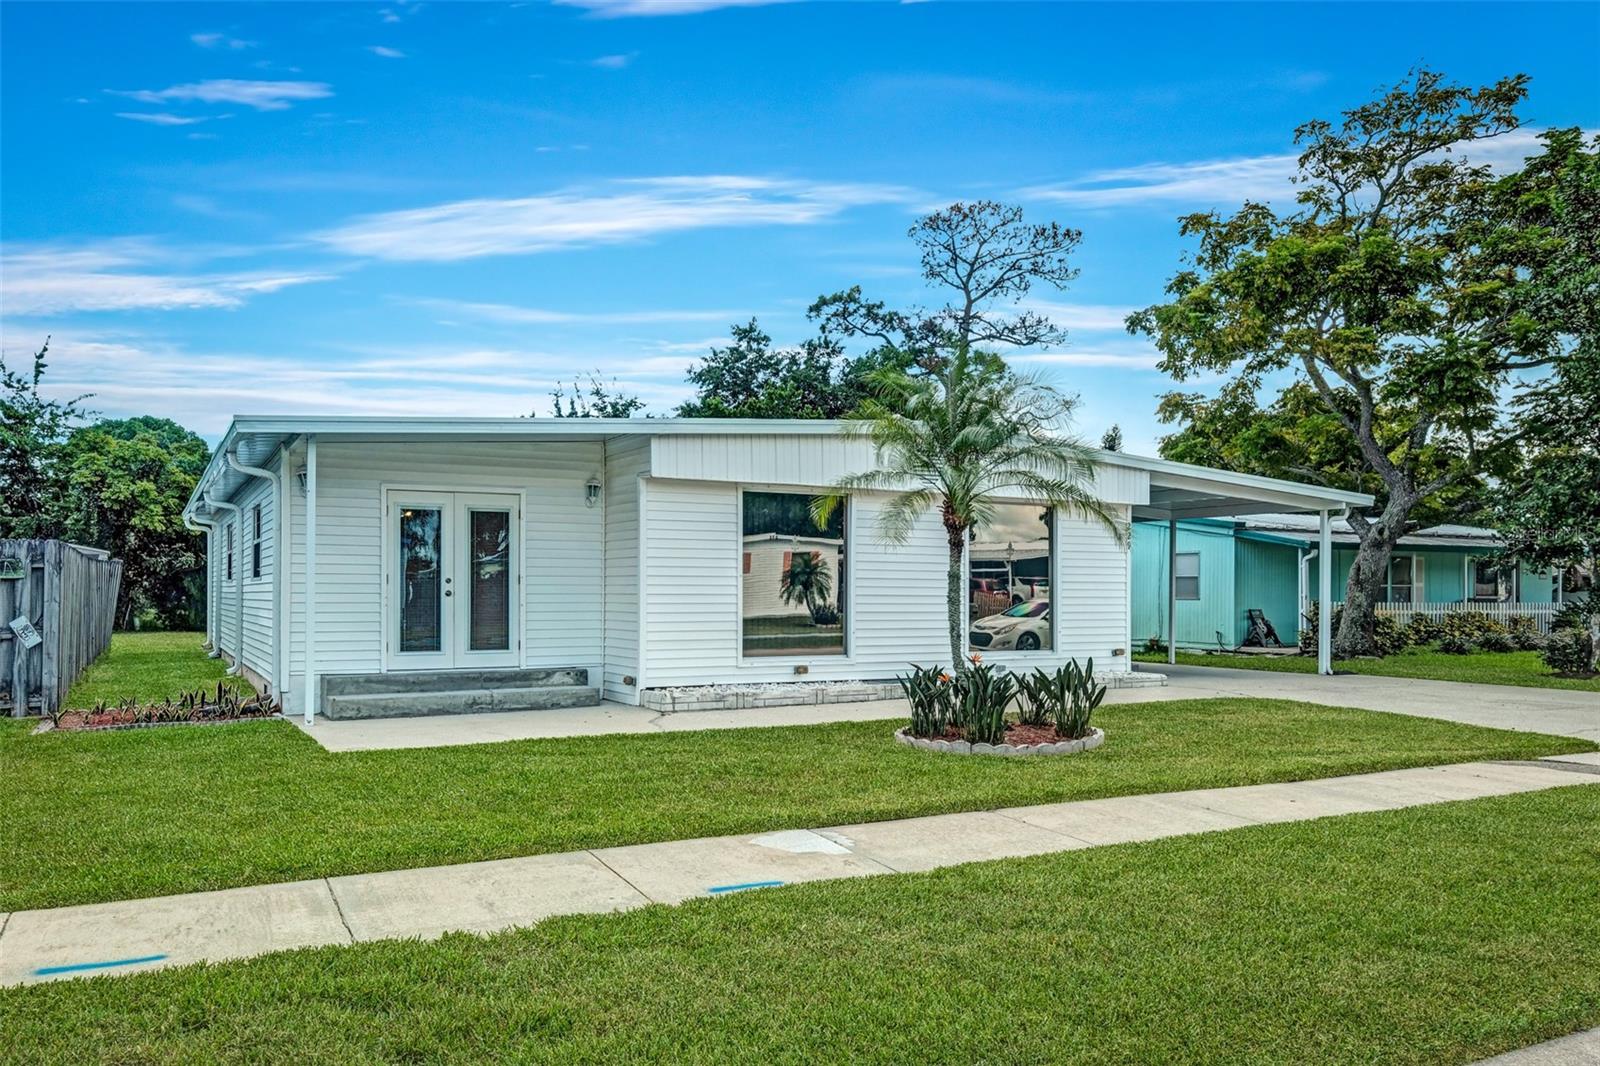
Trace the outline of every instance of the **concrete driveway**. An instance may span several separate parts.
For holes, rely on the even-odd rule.
[[[1107,697],[1107,703],[1141,702],[1146,700],[1239,696],[1288,699],[1437,718],[1468,724],[1575,737],[1600,742],[1600,692],[1538,688],[1357,675],[1319,675],[1161,664],[1140,665],[1140,670],[1165,674],[1169,683],[1162,688],[1113,690]]]

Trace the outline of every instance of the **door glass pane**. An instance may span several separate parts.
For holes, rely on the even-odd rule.
[[[437,652],[442,650],[441,609],[441,571],[442,549],[441,512],[436,508],[401,508],[399,519],[399,537],[401,568],[399,650],[403,652]]]
[[[471,559],[469,649],[475,651],[510,650],[510,631],[509,512],[496,510],[471,510]]]

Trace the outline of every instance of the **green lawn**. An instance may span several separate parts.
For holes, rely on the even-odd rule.
[[[1587,679],[1563,677],[1551,672],[1535,651],[1477,652],[1466,655],[1452,655],[1430,649],[1412,648],[1382,659],[1339,660],[1334,663],[1334,672],[1520,686],[1600,691],[1600,677]],[[1315,656],[1279,656],[1188,652],[1180,650],[1177,657],[1179,664],[1301,673],[1316,673]],[[1137,652],[1134,657],[1136,661],[1159,664],[1167,662],[1165,653]]]
[[[109,649],[87,668],[71,688],[66,704],[69,709],[91,708],[98,700],[113,703],[132,698],[145,702],[154,701],[202,687],[214,689],[218,681],[225,679],[226,664],[221,660],[208,659],[200,646],[205,634],[190,632],[114,633]],[[230,686],[249,690],[249,683],[237,678],[226,678]]]
[[[1483,758],[1511,759],[1594,748],[1584,741],[1292,702],[1229,698],[1102,707],[1096,718],[1110,737],[1099,751],[1068,758],[1016,760],[954,757],[914,750],[891,741],[892,722],[538,740],[446,748],[330,754],[288,722],[33,735],[26,721],[0,721],[0,778],[16,801],[0,821],[0,910],[40,907],[640,842],[832,824],[1116,795],[1287,780]]]
[[[512,933],[307,950],[212,966],[0,991],[6,1036],[0,1056],[19,1062],[858,1062],[1329,1063],[1456,1064],[1600,1024],[1600,879],[1596,875],[1600,787],[1591,786],[955,867],[929,873],[795,886],[618,915],[561,918]]]

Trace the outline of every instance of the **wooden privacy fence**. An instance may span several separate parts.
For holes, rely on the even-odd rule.
[[[74,679],[109,645],[114,622],[123,564],[103,551],[56,540],[0,539],[0,709],[14,717],[50,713],[60,708]]]

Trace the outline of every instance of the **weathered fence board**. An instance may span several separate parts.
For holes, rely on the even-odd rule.
[[[47,714],[59,708],[74,680],[110,643],[123,564],[105,552],[56,540],[0,539],[0,561],[13,559],[21,575],[11,579],[0,578],[0,710],[15,716]],[[9,624],[13,619],[27,619],[43,640],[29,649]]]

